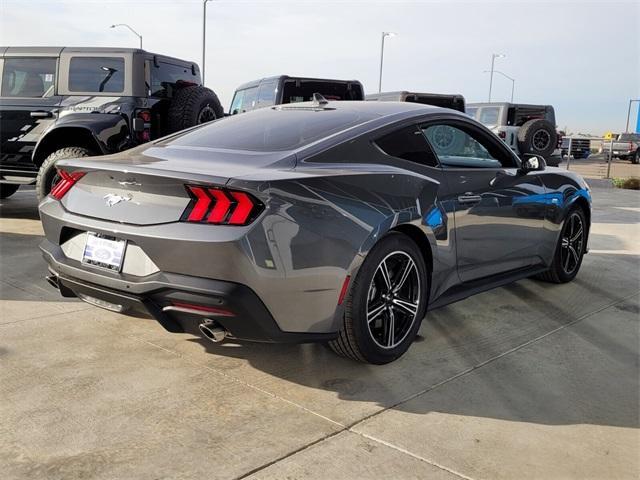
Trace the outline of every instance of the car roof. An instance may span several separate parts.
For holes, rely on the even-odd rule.
[[[46,46],[0,46],[0,56],[7,57],[38,56],[59,56],[62,52],[69,53],[98,53],[102,54],[106,53],[129,54],[137,53],[152,56],[157,56],[165,59],[169,59],[185,63],[196,63],[192,61],[155,53],[145,50],[137,48],[113,47],[64,47],[60,46],[56,47]]]
[[[505,106],[512,106],[518,108],[518,107],[529,108],[553,108],[551,105],[533,104],[514,103],[506,102],[482,102],[478,103],[467,103],[467,107],[487,107],[494,106],[498,107]]]
[[[355,83],[360,84],[359,80],[352,79],[350,80],[338,79],[316,78],[310,77],[292,76],[286,75],[279,75],[275,76],[265,77],[247,82],[237,87],[236,91],[254,87],[258,86],[260,83],[270,81],[281,80],[294,80],[309,81],[328,82],[351,83]]]

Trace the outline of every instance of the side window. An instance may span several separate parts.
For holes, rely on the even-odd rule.
[[[5,58],[2,78],[1,95],[4,97],[30,97],[34,98],[47,97],[53,95],[55,88],[56,66],[56,58]]]
[[[70,61],[69,72],[69,91],[82,92],[99,92],[120,93],[124,91],[124,75],[125,71],[124,60],[122,57],[72,57]]]
[[[443,124],[427,126],[423,128],[424,135],[435,152],[441,165],[445,168],[499,168],[503,167],[508,168],[516,166],[512,157],[505,154],[498,146],[483,138],[478,134],[460,127]]]
[[[174,85],[179,82],[197,82],[197,76],[193,74],[190,67],[182,66],[160,61],[157,67],[150,61],[151,69],[151,96],[163,98],[167,96],[169,85]]]
[[[498,125],[499,123],[500,111],[500,107],[480,107],[480,112],[478,120],[481,123],[485,125]]]
[[[230,109],[230,113],[231,115],[245,112],[251,110],[255,107],[256,100],[258,87],[252,87],[247,89],[241,90],[237,90],[234,95]]]
[[[257,108],[261,107],[270,106],[275,104],[276,94],[277,82],[268,82],[260,85],[258,92],[257,99]]]
[[[411,126],[386,135],[375,141],[376,145],[385,153],[388,155],[406,160],[423,165],[435,167],[438,163],[427,143],[423,134],[417,127]]]

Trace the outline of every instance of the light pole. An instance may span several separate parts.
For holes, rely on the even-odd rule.
[[[121,26],[122,26],[127,28],[139,38],[139,42],[140,48],[141,50],[143,48],[142,43],[142,36],[139,34],[131,27],[127,24],[113,24],[115,25],[111,25],[110,28],[115,28]]]
[[[503,72],[494,69],[494,73],[497,73],[503,76],[508,79],[512,82],[511,95],[511,103],[513,103],[514,95],[514,93],[515,79],[511,77]],[[490,73],[490,71],[486,70],[485,69],[484,73]]]
[[[626,124],[625,133],[629,133],[629,125],[631,109],[632,103],[636,102],[640,102],[640,99],[630,99],[629,102],[628,112]],[[640,120],[639,118],[638,123],[640,126]],[[638,116],[640,117],[640,112],[639,110]]]
[[[498,58],[505,58],[506,56],[507,55],[493,53],[492,56],[491,64],[491,68],[490,72],[491,72],[490,78],[489,93],[488,102],[491,102],[492,84],[494,71],[494,67],[495,59]]]
[[[205,86],[205,62],[206,56],[205,58],[206,52],[206,17],[207,3],[213,0],[203,0],[203,17],[202,40],[202,76],[201,74],[202,80],[202,85]]]
[[[380,63],[379,80],[379,94],[381,91],[382,80],[383,68],[384,48],[385,42],[385,38],[388,37],[395,37],[397,34],[393,32],[382,32],[381,47]]]

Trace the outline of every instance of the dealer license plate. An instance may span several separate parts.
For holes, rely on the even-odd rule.
[[[84,264],[107,269],[111,271],[117,272],[121,271],[126,247],[126,240],[118,239],[117,238],[91,232],[87,232],[87,237],[82,262]]]

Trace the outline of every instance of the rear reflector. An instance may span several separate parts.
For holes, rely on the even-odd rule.
[[[349,287],[350,279],[351,278],[348,274],[345,279],[343,283],[342,289],[341,289],[338,301],[338,305],[341,305],[343,302]]]
[[[239,226],[250,224],[260,213],[264,207],[262,203],[246,192],[216,188],[210,188],[188,185],[186,187],[192,198],[183,215],[181,220],[189,222]]]
[[[60,179],[53,187],[50,193],[50,195],[58,200],[62,199],[72,186],[85,175],[85,172],[76,171],[69,173],[63,170],[59,170],[58,173]]]

